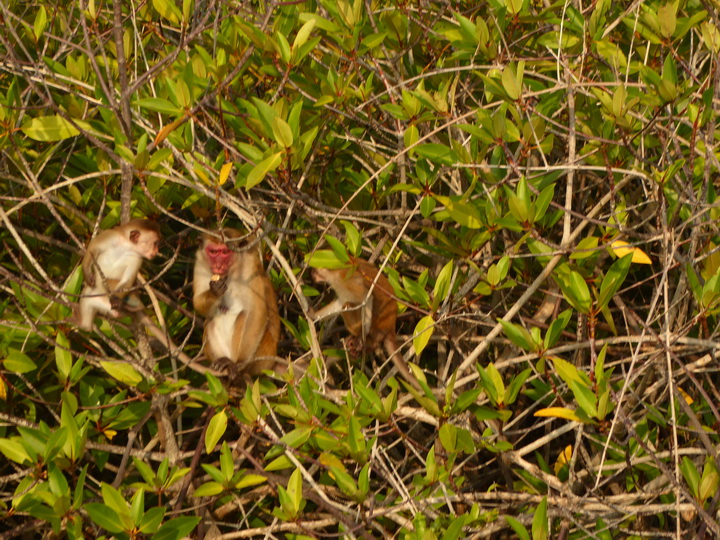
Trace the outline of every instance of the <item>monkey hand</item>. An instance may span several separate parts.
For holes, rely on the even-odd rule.
[[[222,276],[216,275],[209,281],[209,288],[212,293],[217,296],[222,296],[226,292],[227,288],[227,276]]]
[[[123,307],[123,300],[119,297],[115,295],[110,295],[109,298],[110,303],[112,310],[117,311]]]

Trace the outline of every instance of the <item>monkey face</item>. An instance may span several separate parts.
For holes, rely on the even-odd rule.
[[[226,275],[232,262],[234,257],[234,252],[226,246],[228,245],[209,242],[206,247],[205,250],[209,263],[211,272],[217,275]]]
[[[160,237],[155,231],[149,230],[145,231],[135,230],[131,230],[129,237],[130,241],[134,244],[137,251],[141,256],[147,259],[152,259],[158,254]]]

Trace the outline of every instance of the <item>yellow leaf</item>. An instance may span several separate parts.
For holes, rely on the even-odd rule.
[[[229,162],[224,164],[221,168],[218,180],[218,185],[221,186],[226,182],[232,169],[233,163]]]
[[[179,118],[178,118],[171,123],[165,126],[160,130],[155,138],[154,143],[157,146],[163,141],[176,129],[185,121],[187,115],[185,115]]]
[[[0,380],[0,399],[5,400],[6,400],[7,396],[7,391],[6,386],[3,379],[1,377]]]
[[[563,466],[571,460],[573,448],[572,445],[568,445],[559,455],[555,464],[554,467],[555,474],[557,475]]]
[[[109,429],[106,429],[103,433],[108,440],[111,441],[112,441],[115,435],[117,435],[117,431]]]
[[[533,416],[540,417],[554,417],[583,423],[583,420],[576,414],[574,410],[562,407],[551,407],[536,411]]]
[[[679,387],[678,389],[680,393],[681,394],[688,405],[692,405],[694,402],[693,398],[685,391],[681,388]]]
[[[626,241],[617,240],[611,243],[613,251],[618,257],[622,257],[632,252],[632,263],[641,264],[653,264],[651,259],[642,249],[629,245]]]

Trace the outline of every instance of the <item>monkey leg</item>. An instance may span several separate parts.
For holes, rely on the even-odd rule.
[[[244,370],[249,367],[256,355],[265,334],[268,319],[266,310],[263,305],[263,309],[251,310],[245,310],[240,313],[235,320],[235,325],[232,340],[232,348],[233,356],[237,363],[240,370]]]
[[[118,307],[125,311],[132,313],[141,311],[145,308],[137,294],[132,293],[124,297],[122,304]]]
[[[103,295],[98,296],[85,296],[81,298],[78,307],[77,325],[83,330],[88,331],[92,330],[95,317],[98,313],[103,314],[109,314],[114,317],[118,317],[119,313],[113,310],[109,297]],[[95,292],[91,291],[90,293],[83,293],[92,295]]]

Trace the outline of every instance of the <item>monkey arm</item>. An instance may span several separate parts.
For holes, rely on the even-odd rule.
[[[344,311],[345,307],[343,303],[338,299],[336,299],[331,302],[319,310],[315,311],[313,317],[313,321],[319,321],[326,318],[339,314]]]
[[[207,317],[220,298],[210,287],[210,283],[212,275],[207,264],[200,264],[196,261],[193,278],[193,303],[195,310],[203,316]]]
[[[206,318],[221,297],[214,294],[213,291],[208,288],[208,289],[194,296],[193,303],[196,311]]]
[[[82,266],[84,277],[84,282],[87,286],[91,287],[95,287],[95,272],[94,251],[89,247],[86,252],[83,258],[82,262]]]

